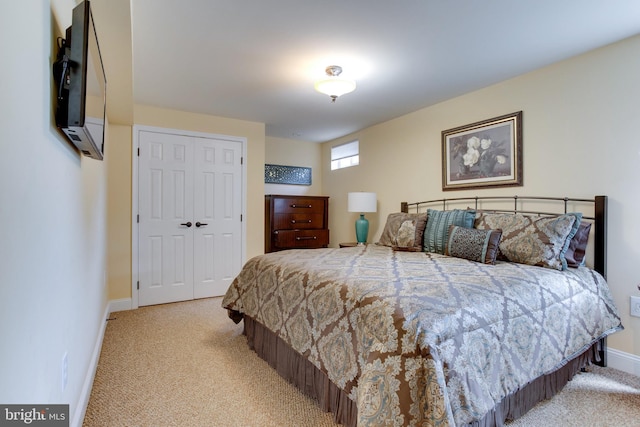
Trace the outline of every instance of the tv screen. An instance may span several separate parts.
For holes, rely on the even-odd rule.
[[[73,9],[72,24],[66,31],[66,39],[61,41],[57,60],[52,69],[58,88],[56,115],[56,123],[83,155],[102,161],[104,154],[104,125],[106,109],[106,79],[95,27],[89,1],[85,0]]]

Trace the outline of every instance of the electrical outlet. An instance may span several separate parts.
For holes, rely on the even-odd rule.
[[[61,386],[63,393],[65,390],[67,385],[68,377],[68,354],[69,353],[65,352],[62,359],[61,374]]]
[[[631,296],[630,299],[630,315],[636,317],[640,317],[640,297],[638,296]]]

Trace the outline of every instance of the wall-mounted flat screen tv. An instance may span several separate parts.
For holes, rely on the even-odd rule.
[[[59,50],[57,59],[53,66],[53,73],[57,88],[56,124],[83,155],[100,160],[104,158],[104,128],[106,109],[106,79],[95,26],[89,0],[84,0],[73,9],[72,24],[66,31],[65,38],[59,41]]]

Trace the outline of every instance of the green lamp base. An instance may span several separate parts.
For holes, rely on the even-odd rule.
[[[366,244],[369,226],[369,222],[364,216],[364,214],[360,214],[360,218],[355,222],[356,236],[358,245],[362,245]]]

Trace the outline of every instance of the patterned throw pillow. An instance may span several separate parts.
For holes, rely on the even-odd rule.
[[[486,264],[495,264],[496,258],[499,248],[499,244],[502,234],[502,230],[483,230],[471,228],[467,228],[451,225],[449,229],[448,239],[445,248],[445,255],[461,258]]]
[[[578,229],[574,237],[570,240],[568,248],[565,254],[565,258],[567,262],[567,266],[576,268],[585,264],[585,258],[587,245],[592,224],[583,220],[579,225]]]
[[[427,218],[427,213],[412,214],[406,213],[393,213],[388,215],[387,222],[380,238],[377,244],[397,248],[415,248],[420,251],[422,247],[422,240]]]
[[[447,240],[449,228],[450,224],[468,228],[472,228],[475,220],[476,211],[471,209],[464,210],[458,209],[447,211],[441,211],[433,209],[427,209],[427,223],[423,241],[423,251],[444,254],[445,245]]]
[[[479,229],[502,229],[502,236],[499,247],[500,251],[499,259],[503,258],[509,261],[524,264],[540,266],[564,271],[567,267],[567,263],[564,255],[568,249],[570,241],[577,231],[582,215],[578,213],[569,213],[562,215],[550,217],[534,217],[521,214],[499,213],[483,213],[476,221],[475,227]]]

